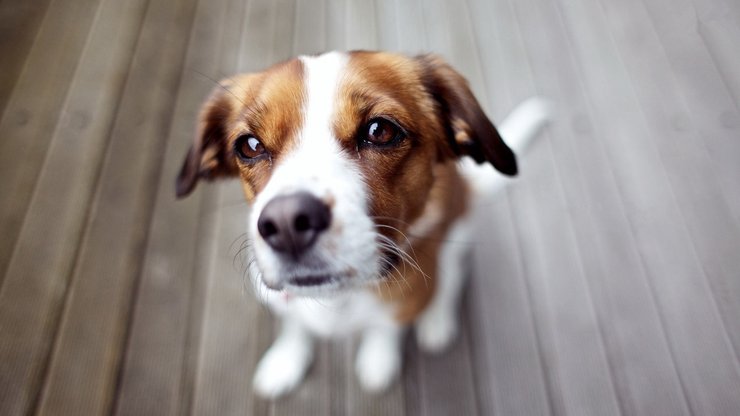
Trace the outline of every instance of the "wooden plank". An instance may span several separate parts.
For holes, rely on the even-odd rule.
[[[272,339],[272,325],[265,308],[258,303],[247,288],[248,284],[242,262],[235,261],[235,255],[244,238],[243,230],[248,209],[245,203],[234,204],[232,195],[242,192],[237,182],[217,186],[211,197],[220,202],[211,213],[214,232],[212,238],[215,244],[210,252],[198,253],[205,259],[211,259],[208,270],[201,270],[209,280],[205,296],[203,325],[200,340],[198,367],[191,413],[197,415],[259,415],[269,413],[269,404],[255,396],[252,389],[252,378],[257,362]]]
[[[210,251],[197,254],[203,264],[208,260],[208,266],[196,272],[206,277],[207,281],[199,349],[198,366],[194,383],[192,414],[216,414],[220,415],[265,414],[270,411],[270,403],[256,397],[252,389],[252,379],[257,362],[272,340],[273,324],[264,307],[260,305],[251,292],[246,277],[245,265],[238,251],[245,238],[244,229],[248,209],[237,180],[226,184],[202,188],[199,192],[208,192],[207,200],[215,200],[217,204],[208,208],[206,214],[211,216],[213,235],[208,238],[214,242]],[[286,31],[280,39],[291,38],[293,23],[292,15],[295,5],[293,1],[265,2],[244,2],[231,0],[229,18],[234,21],[225,25],[231,29],[224,40],[220,57],[221,70],[224,76],[239,72],[259,71],[268,66],[271,59],[286,59],[285,47],[278,44],[277,30]],[[270,49],[264,45],[274,45]],[[274,52],[281,56],[271,56]]]
[[[697,16],[689,0],[674,2],[660,1],[644,2],[671,66],[671,72],[680,88],[690,114],[676,114],[676,122],[679,126],[689,118],[703,140],[712,160],[726,199],[736,219],[740,223],[740,181],[740,142],[737,138],[740,127],[740,114],[738,100],[733,97],[710,53],[697,31],[687,29],[697,26]]]
[[[0,133],[4,139],[0,141],[0,184],[0,227],[5,235],[0,240],[0,279],[3,279],[31,196],[48,148],[49,140],[57,122],[70,82],[73,76],[99,5],[100,0],[83,0],[72,4],[53,3],[29,54],[22,72],[15,83],[12,96],[8,100],[0,122]]]
[[[166,133],[172,106],[172,92],[176,87],[189,26],[192,12],[187,3],[176,9],[153,3],[147,13],[132,64],[132,71],[125,88],[98,183],[92,210],[80,248],[66,302],[50,369],[52,377],[62,376],[50,382],[50,392],[46,401],[42,410],[56,413],[69,410],[74,414],[104,412],[111,404],[129,309],[131,291],[138,273],[140,252],[143,247],[163,143],[156,139]],[[25,317],[24,325],[30,336],[21,339],[31,342],[41,326]],[[44,309],[39,321],[45,321],[50,314]],[[54,280],[51,290],[57,291]]]
[[[622,408],[627,414],[666,415],[686,414],[688,410],[667,342],[638,253],[635,248],[621,199],[604,153],[592,136],[601,132],[590,127],[594,125],[572,56],[565,32],[552,5],[539,6],[540,13],[531,13],[532,4],[518,3],[523,36],[530,46],[533,66],[547,95],[561,103],[560,120],[574,120],[574,123],[558,122],[552,128],[560,138],[575,138],[575,140],[554,141],[551,147],[558,162],[558,169],[563,175],[562,183],[569,205],[580,249],[583,266],[589,282],[596,312],[600,317],[601,330]],[[557,71],[553,70],[555,62],[566,62]]]
[[[198,257],[194,255],[200,247],[198,233],[206,233],[207,222],[199,224],[202,193],[197,193],[185,201],[176,201],[173,185],[186,151],[192,142],[186,138],[194,136],[193,128],[202,100],[215,85],[208,78],[218,78],[220,44],[226,27],[228,4],[224,1],[199,2],[189,44],[177,97],[154,208],[141,277],[138,285],[126,355],[120,378],[116,413],[121,414],[187,414],[192,389],[187,366],[189,357],[197,357],[198,340],[188,335],[195,321],[199,322],[202,311],[196,298],[202,295],[201,289],[205,287],[203,275],[196,275]]]
[[[313,55],[322,53],[326,51],[327,37],[328,30],[326,25],[327,9],[326,1],[322,0],[309,3],[296,0],[294,21],[292,19],[293,27],[292,38],[285,39],[283,44],[292,46],[293,51],[292,56],[303,55]]]
[[[326,29],[326,51],[337,50],[346,50],[346,14],[347,2],[344,0],[326,0],[326,21],[325,25]]]
[[[400,43],[399,24],[399,20],[404,18],[397,13],[397,2],[390,0],[375,0],[374,7],[375,24],[381,27],[377,31],[377,42],[374,46],[375,49],[386,51],[400,52],[399,43]]]
[[[5,334],[0,351],[2,357],[0,413],[11,414],[35,405],[40,396],[43,376],[53,341],[89,204],[97,178],[98,170],[126,74],[126,68],[131,56],[143,10],[141,2],[132,2],[124,6],[108,2],[102,8],[92,28],[91,35],[80,59],[80,64],[69,86],[69,93],[60,111],[65,114],[50,137],[49,150],[55,157],[47,159],[39,176],[39,181],[31,199],[13,256],[10,260],[1,299],[0,324]],[[111,38],[117,39],[119,43],[111,44]]]
[[[49,286],[60,285],[66,286],[69,280],[91,200],[113,120],[128,71],[120,68],[128,68],[146,7],[144,1],[123,4],[108,2],[102,4],[100,14],[92,28],[90,39],[84,50],[62,111],[66,116],[60,122],[51,139],[49,152],[55,156],[46,160],[31,202],[8,273],[8,279],[28,279],[23,275],[60,279],[56,284],[45,283]],[[51,365],[39,406],[42,414],[48,405],[58,410],[66,408],[68,401],[80,399],[83,395],[71,395],[60,398],[57,394],[60,386],[64,390],[70,387],[65,382],[55,384],[58,375]],[[56,326],[60,315],[61,299],[54,299],[48,313]],[[39,248],[44,250],[45,262],[38,262]],[[53,334],[46,334],[49,339],[40,342],[51,347]],[[35,360],[46,362],[46,355]],[[66,366],[67,370],[76,370],[74,366]]]
[[[533,316],[532,300],[524,273],[524,261],[512,220],[512,206],[506,193],[494,196],[484,218],[478,219],[481,228],[476,232],[475,265],[472,285],[473,331],[473,358],[477,364],[476,376],[479,405],[482,414],[550,414],[551,397],[548,375],[540,350],[542,346],[537,334],[542,331],[542,318]],[[509,111],[514,102],[508,80],[514,78],[527,59],[526,50],[520,39],[515,15],[506,1],[488,2],[473,1],[469,3],[473,31],[478,41],[481,66],[485,75],[485,89],[476,91],[481,101],[488,103],[493,120],[499,120]],[[513,186],[526,179],[534,168],[525,158],[520,158],[522,176]]]
[[[730,414],[737,403],[738,375],[732,351],[728,348],[727,337],[694,247],[688,234],[686,220],[683,216],[656,146],[648,140],[650,129],[613,42],[604,28],[606,24],[601,9],[587,2],[559,4],[561,12],[572,31],[570,38],[583,69],[582,78],[592,98],[598,124],[604,127],[597,137],[604,145],[623,195],[625,208],[641,259],[648,273],[652,294],[656,300],[691,411],[695,414]]]
[[[202,194],[198,221],[197,240],[193,278],[196,284],[192,291],[190,328],[187,341],[188,345],[183,384],[183,414],[232,414],[228,412],[203,411],[196,400],[205,396],[210,397],[214,396],[213,391],[221,392],[225,390],[209,383],[202,375],[202,357],[215,351],[211,350],[204,350],[206,319],[206,305],[210,282],[208,278],[213,276],[213,264],[216,254],[219,233],[217,209],[221,206],[219,186],[204,186],[195,192]],[[199,68],[212,68],[213,76],[205,75],[211,79],[224,78],[236,72],[238,57],[239,45],[245,13],[245,2],[241,0],[229,0],[227,8],[228,13],[220,23],[226,29],[221,36],[217,67],[211,67],[211,62],[193,63]],[[200,82],[214,88],[213,81],[200,75]],[[240,403],[243,396],[243,391],[236,390],[240,393],[239,399],[225,404]],[[203,93],[195,102],[200,102],[208,95]],[[218,382],[223,382],[223,377],[218,373]],[[229,345],[241,346],[238,341]],[[195,133],[191,131],[186,137],[191,137]],[[207,387],[201,388],[204,383]]]
[[[43,0],[19,2],[8,0],[0,3],[0,56],[4,57],[0,65],[0,115],[2,115],[6,105],[32,46],[33,42],[37,35],[44,19],[45,13],[51,0]]]
[[[732,40],[740,39],[740,7],[737,2],[726,0],[692,0],[696,15],[698,33],[701,37],[715,63],[717,70],[722,77],[722,81],[726,85],[734,100],[736,106],[740,107],[740,65],[740,56],[735,52],[737,43]],[[736,117],[733,124],[740,124]]]
[[[542,343],[543,360],[547,373],[555,414],[620,414],[620,408],[602,339],[598,320],[580,262],[580,256],[561,191],[551,183],[557,174],[546,150],[534,149],[529,156],[530,164],[538,167],[532,173],[531,185],[526,181],[521,181],[518,187],[512,189],[514,220],[517,225],[517,232],[521,235],[522,257],[526,259],[525,273],[529,279],[528,288],[533,300],[533,312],[540,324],[538,336]],[[548,207],[545,213],[537,207]]]
[[[364,49],[371,50],[376,49],[379,39],[375,14],[375,2],[363,0],[347,0],[345,29],[346,47],[347,50],[353,50]]]
[[[536,168],[525,172],[516,187],[512,187],[513,218],[521,238],[522,258],[527,259],[524,270],[534,316],[534,321],[548,383],[548,401],[556,413],[567,412],[594,414],[614,414],[620,411],[613,385],[608,360],[599,331],[599,320],[593,308],[591,296],[582,268],[571,222],[564,207],[564,198],[558,186],[560,181],[551,153],[547,147],[535,147],[524,163]],[[507,38],[506,55],[498,57],[498,61],[506,64],[504,81],[509,91],[508,108],[533,92],[529,64],[521,49],[511,54],[512,45],[521,42],[515,28]],[[482,55],[489,50],[482,45],[478,49]],[[537,206],[548,206],[546,211],[535,211]],[[502,101],[506,98],[499,95],[496,99]],[[479,81],[481,90],[486,82]],[[489,262],[488,269],[496,266]],[[539,411],[546,411],[543,405]],[[472,78],[472,86],[477,82]]]
[[[391,2],[395,7],[395,16],[396,24],[395,30],[397,34],[396,49],[401,52],[413,55],[429,52],[433,52],[427,45],[427,35],[424,29],[424,17],[422,11],[422,0],[406,1],[401,2],[395,1]]]
[[[613,32],[618,45],[624,45],[620,50],[627,70],[636,85],[635,93],[639,101],[654,143],[670,183],[672,192],[687,227],[691,243],[701,264],[702,276],[698,278],[707,280],[721,319],[734,347],[736,371],[740,372],[736,359],[740,350],[740,332],[736,328],[733,317],[740,314],[740,282],[737,278],[740,274],[740,258],[734,254],[740,246],[740,228],[726,202],[711,158],[696,128],[676,128],[674,114],[686,114],[691,112],[681,94],[684,88],[669,75],[671,68],[660,42],[652,28],[652,23],[642,3],[626,2],[638,9],[627,15],[618,8],[604,7],[606,16],[615,28]],[[636,24],[647,29],[640,37],[640,42],[629,42],[634,36],[633,28]],[[740,411],[740,400],[738,400],[733,411]]]
[[[679,141],[667,137],[659,144],[672,152],[664,163],[673,162],[669,177],[673,182],[674,193],[687,224],[695,250],[713,292],[719,311],[729,335],[736,359],[740,361],[740,332],[734,322],[740,310],[740,259],[735,254],[740,243],[740,197],[735,186],[729,181],[737,181],[740,170],[737,161],[740,156],[740,143],[737,139],[740,131],[740,115],[737,98],[733,101],[728,95],[727,86],[700,42],[694,32],[674,35],[678,28],[673,22],[656,19],[654,8],[648,6],[647,11],[655,27],[660,46],[670,64],[665,65],[666,70],[676,75],[671,78],[660,78],[662,82],[670,81],[676,92],[675,101],[668,101],[666,111],[671,127],[664,121],[661,127],[674,135],[679,134],[686,139]],[[677,22],[686,21],[690,12],[671,10]],[[729,14],[734,11],[734,15],[740,22],[740,7],[735,5],[733,9],[722,9]],[[676,125],[675,113],[685,117],[689,123]],[[691,8],[690,4],[682,1],[681,6]],[[658,100],[652,90],[653,103]],[[721,192],[725,198],[718,197]]]
[[[491,201],[485,217],[479,220],[479,228],[474,237],[475,249],[473,269],[469,292],[471,359],[475,364],[474,369],[476,394],[480,414],[511,414],[548,415],[550,411],[546,373],[539,350],[535,323],[530,303],[530,298],[523,274],[521,256],[517,247],[518,243],[511,219],[510,204],[505,195],[499,195],[495,200]]]

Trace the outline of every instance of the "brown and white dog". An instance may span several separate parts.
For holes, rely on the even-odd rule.
[[[362,337],[356,360],[356,372],[362,385],[371,392],[384,389],[392,383],[401,369],[401,340],[406,328],[414,324],[418,344],[426,351],[441,351],[454,339],[458,326],[456,317],[469,246],[464,243],[471,233],[476,199],[507,182],[484,161],[509,177],[517,173],[516,156],[481,109],[463,77],[435,55],[409,57],[387,53],[358,51],[298,57],[255,74],[239,75],[221,82],[202,109],[199,131],[177,179],[177,196],[189,195],[200,178],[239,177],[250,208],[247,231],[250,241],[250,276],[261,297],[282,320],[282,332],[258,364],[254,380],[256,391],[271,398],[290,391],[301,381],[314,356],[313,336],[330,337],[359,332]],[[521,105],[500,128],[514,150],[521,149],[548,117],[543,101],[534,98]],[[464,155],[478,163],[458,161]]]

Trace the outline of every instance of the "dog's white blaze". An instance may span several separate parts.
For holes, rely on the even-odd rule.
[[[289,154],[284,155],[276,163],[272,177],[264,189],[255,200],[250,221],[250,230],[254,237],[255,254],[263,279],[274,284],[302,274],[328,274],[338,276],[349,274],[351,278],[337,284],[367,281],[375,277],[378,266],[374,226],[367,213],[367,193],[360,169],[352,158],[343,151],[333,132],[332,126],[338,87],[349,56],[339,53],[330,53],[316,57],[300,57],[303,66],[306,97],[303,109],[303,124],[300,128],[296,144]],[[329,230],[320,237],[313,252],[316,258],[310,266],[292,266],[290,271],[258,235],[256,229],[257,220],[265,204],[275,197],[300,191],[310,193],[332,205],[332,222]],[[316,263],[326,264],[317,268]],[[327,287],[321,290],[328,290],[333,288]]]

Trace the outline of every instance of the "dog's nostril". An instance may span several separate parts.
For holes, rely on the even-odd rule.
[[[262,236],[266,238],[271,236],[275,234],[277,234],[278,230],[277,227],[274,222],[268,220],[258,223],[258,225],[259,231]]]
[[[309,230],[310,228],[310,220],[307,215],[303,214],[299,214],[295,219],[294,224],[294,229],[299,232],[303,232]]]

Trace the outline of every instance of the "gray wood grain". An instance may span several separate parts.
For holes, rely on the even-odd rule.
[[[609,360],[600,331],[600,316],[594,309],[592,295],[581,261],[582,254],[575,238],[574,225],[568,215],[566,200],[560,184],[562,180],[550,148],[549,135],[545,134],[524,159],[523,170],[532,165],[511,189],[512,203],[512,215],[520,240],[528,291],[532,300],[532,309],[537,330],[537,335],[548,384],[549,400],[555,414],[620,414],[620,403],[614,387]],[[509,97],[498,96],[495,100],[505,100],[510,107],[534,92],[530,64],[520,49],[512,51],[514,43],[507,42],[508,53],[501,63],[505,68],[504,79]],[[507,36],[518,43],[520,34],[513,32]]]
[[[15,243],[15,249],[10,258],[0,301],[0,331],[2,335],[0,382],[2,396],[0,412],[10,414],[35,407],[40,399],[45,373],[64,299],[97,176],[98,167],[107,142],[107,136],[126,73],[118,68],[127,68],[141,15],[141,3],[132,2],[128,7],[105,3],[91,30],[91,40],[80,57],[80,65],[70,81],[68,96],[59,110],[65,115],[49,135],[49,151],[56,156],[46,161],[33,194],[27,189],[30,199],[25,222]],[[120,43],[112,45],[106,34],[118,35]],[[6,124],[2,133],[11,135],[19,132]],[[12,241],[11,230],[7,232],[5,243]],[[42,116],[43,109],[36,108]]]
[[[194,387],[191,415],[218,415],[268,414],[269,404],[254,395],[251,381],[257,361],[268,347],[273,335],[272,324],[265,308],[259,305],[248,289],[243,265],[236,256],[244,237],[243,232],[247,210],[246,204],[234,204],[232,195],[241,192],[237,183],[218,185],[218,192],[209,194],[219,204],[211,209],[213,235],[206,236],[211,243],[211,249],[198,253],[206,259],[210,259],[210,265],[203,271],[208,283],[205,289],[204,312],[200,334],[198,365]]]
[[[163,4],[154,2],[149,5],[132,63],[132,69],[123,93],[98,183],[74,270],[55,347],[53,375],[58,376],[58,384],[45,409],[51,413],[62,412],[73,414],[107,412],[114,401],[119,360],[125,344],[125,336],[133,290],[139,272],[141,255],[145,240],[163,145],[163,138],[172,111],[173,93],[176,89],[192,15],[192,4],[184,3],[174,11]]]
[[[49,140],[60,115],[59,111],[62,106],[88,35],[100,0],[83,0],[68,6],[57,1],[49,6],[48,17],[40,29],[6,104],[0,119],[0,131],[3,135],[0,145],[0,205],[0,227],[5,237],[0,240],[0,279],[4,279],[4,275],[30,199],[45,157]]]
[[[596,29],[604,27],[603,15],[590,4],[560,4],[566,20],[574,30],[583,28],[583,33],[575,32],[571,35],[580,63],[584,66],[583,77],[592,98],[598,121],[604,128],[598,139],[603,142],[623,194],[626,211],[642,261],[646,268],[651,288],[661,315],[682,383],[692,412],[704,414],[724,414],[737,406],[736,396],[738,377],[733,354],[727,343],[727,335],[716,309],[716,304],[703,272],[669,179],[660,158],[661,151],[649,139],[649,127],[634,94],[634,90],[608,32]],[[589,13],[591,20],[583,19],[583,13]],[[724,357],[708,361],[707,356]],[[612,116],[617,110],[620,115],[618,120]]]
[[[542,324],[532,313],[532,301],[523,270],[528,259],[522,257],[519,240],[512,223],[512,206],[507,195],[503,193],[484,203],[488,208],[485,215],[478,219],[480,227],[475,236],[474,265],[471,286],[474,358],[477,365],[478,395],[481,414],[549,414],[551,410],[551,394],[548,384],[547,370],[540,350],[542,346],[538,336]],[[472,24],[479,47],[480,70],[486,75],[483,83],[485,87],[476,91],[478,98],[488,106],[490,115],[495,122],[510,110],[513,102],[507,79],[514,78],[526,61],[526,50],[520,40],[515,14],[508,2],[470,2],[469,4]],[[520,158],[521,176],[513,185],[531,175],[532,166],[525,156]]]
[[[662,123],[655,127],[683,136],[684,140],[670,140],[666,134],[657,136],[665,138],[659,144],[668,150],[663,161],[673,186],[673,191],[686,222],[693,245],[715,297],[719,314],[727,327],[736,359],[740,359],[740,332],[735,329],[734,317],[740,312],[740,259],[736,256],[740,235],[740,212],[737,206],[739,195],[737,186],[727,181],[737,181],[740,170],[736,163],[724,167],[720,158],[738,160],[740,156],[740,112],[737,105],[726,92],[727,86],[721,72],[712,67],[687,60],[683,55],[688,55],[693,59],[705,61],[708,52],[702,49],[696,33],[689,33],[674,41],[665,32],[676,30],[674,25],[669,25],[663,20],[655,20],[654,10],[647,8],[669,64],[664,66],[665,70],[677,73],[674,77],[662,77],[662,81],[670,80],[674,91],[681,92],[668,101],[667,114],[650,120]],[[662,97],[656,97],[656,91],[650,89],[652,102],[644,107],[654,107],[656,102],[663,102]],[[680,22],[688,18],[682,13],[675,19]],[[734,5],[735,17],[739,16],[738,7]]]
[[[127,3],[103,2],[100,13],[91,30],[90,41],[83,53],[62,112],[65,116],[61,119],[51,140],[49,152],[55,156],[46,160],[26,216],[27,223],[23,228],[8,273],[44,276],[69,284],[98,177],[101,163],[108,141],[110,128],[115,117],[146,6],[144,1]],[[49,359],[43,394],[38,405],[38,413],[49,413],[49,408],[59,412],[95,405],[86,392],[79,394],[70,389],[83,375],[85,367],[56,361],[53,355]],[[46,247],[42,262],[38,261],[38,247]],[[23,258],[33,259],[32,263],[15,261]]]
[[[594,136],[601,132],[589,113],[588,98],[581,86],[566,33],[553,5],[546,5],[534,13],[529,12],[534,5],[524,3],[519,10],[518,16],[533,68],[543,93],[558,104],[558,118],[552,127],[551,148],[558,163],[562,186],[567,198],[583,266],[594,301],[594,308],[599,317],[606,348],[623,412],[630,414],[684,414],[687,409],[656,308],[639,258],[631,243],[632,238],[623,210],[623,204],[603,152]],[[553,62],[563,62],[562,69],[553,72]],[[568,108],[561,103],[570,103]]]
[[[740,37],[740,8],[735,1],[723,0],[708,1],[704,0],[695,0],[691,2],[695,10],[697,22],[697,30],[707,48],[724,83],[731,94],[736,106],[740,106],[740,56],[735,53],[736,45],[734,41]]]
[[[738,100],[732,94],[704,41],[700,36],[704,28],[702,22],[697,20],[697,14],[690,1],[682,0],[678,2],[656,1],[645,1],[644,5],[653,23],[655,30],[670,64],[670,71],[676,82],[690,112],[689,114],[679,114],[675,122],[679,125],[687,119],[691,119],[693,126],[702,138],[714,164],[713,168],[717,173],[727,201],[736,219],[740,223],[740,178],[740,164],[736,163],[740,155],[740,142],[737,138],[740,127],[740,116]]]
[[[43,22],[50,0],[42,0],[22,2],[7,0],[0,3],[0,56],[4,57],[0,65],[0,115],[2,115],[6,105],[29,53],[34,40]]]
[[[269,344],[273,332],[271,323],[265,309],[261,307],[247,288],[244,258],[239,252],[243,241],[248,210],[237,182],[222,184],[205,184],[197,191],[205,194],[201,222],[206,222],[205,235],[199,233],[197,238],[203,240],[203,250],[197,253],[201,266],[194,273],[200,274],[206,280],[202,302],[203,313],[197,333],[197,366],[193,375],[192,405],[189,413],[196,415],[219,415],[266,414],[269,410],[269,404],[257,398],[253,393],[251,381],[256,363]],[[256,4],[230,0],[227,8],[228,14],[223,23],[226,29],[219,56],[219,77],[226,77],[238,72],[258,70],[270,63],[260,49],[273,33],[273,21],[267,20],[270,10]],[[291,28],[292,19],[283,14],[283,18]],[[286,3],[280,1],[277,8]]]
[[[0,414],[286,414],[584,414],[667,415],[740,414],[740,329],[734,319],[740,312],[740,147],[740,66],[735,39],[740,32],[740,4],[730,0],[506,0],[457,2],[410,0],[243,0],[23,2],[0,1],[0,280]],[[489,202],[476,234],[470,286],[464,301],[462,336],[448,353],[433,357],[420,353],[411,335],[406,342],[403,379],[381,396],[364,393],[354,373],[357,338],[317,343],[318,356],[306,379],[293,395],[272,402],[255,397],[250,384],[256,364],[274,338],[276,322],[244,283],[244,257],[239,255],[248,209],[237,181],[200,187],[186,201],[174,201],[171,182],[192,137],[197,109],[216,80],[238,72],[257,71],[295,55],[357,48],[439,53],[469,79],[473,90],[495,123],[525,97],[539,93],[556,102],[556,120],[520,160],[521,177]]]
[[[187,410],[189,391],[185,390],[186,366],[190,348],[197,349],[198,343],[188,343],[188,333],[194,320],[199,319],[202,312],[194,304],[194,299],[201,294],[194,291],[204,286],[204,275],[195,275],[198,243],[198,232],[203,231],[199,223],[202,193],[197,193],[184,202],[175,199],[174,182],[190,143],[183,139],[193,135],[193,120],[197,119],[201,100],[215,87],[208,78],[217,77],[221,41],[227,28],[223,25],[227,12],[228,1],[199,2],[190,39],[168,136],[165,161],[159,181],[140,280],[137,287],[136,302],[133,308],[126,355],[121,372],[116,413],[121,414],[184,414]]]

